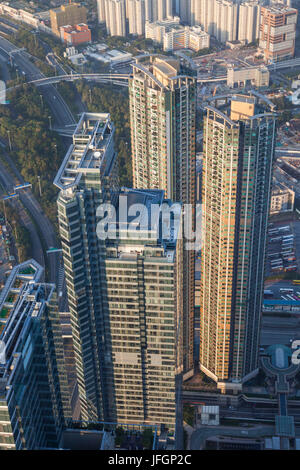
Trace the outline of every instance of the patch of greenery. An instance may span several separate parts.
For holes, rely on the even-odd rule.
[[[191,406],[187,404],[186,403],[183,407],[183,420],[189,425],[193,427],[194,426],[194,422],[195,412],[194,407]]]
[[[34,192],[42,206],[45,213],[54,225],[56,222],[56,205],[57,189],[53,184],[53,180],[62,160],[65,150],[59,135],[49,129],[49,117],[51,114],[49,109],[35,88],[30,85],[24,84],[18,88],[11,91],[9,97],[10,105],[0,105],[0,136],[7,141],[9,132],[12,145],[12,149],[9,154],[25,181],[31,183]],[[38,180],[38,175],[40,177],[42,192],[42,196],[39,195]]]
[[[153,445],[153,438],[154,440],[153,432],[152,428],[145,428],[142,434],[142,443],[144,448],[149,449],[151,450]]]
[[[32,247],[30,233],[26,227],[21,224],[17,211],[10,206],[7,205],[6,210],[6,216],[8,221],[13,229],[14,239],[15,237],[15,245],[17,249],[19,261],[20,263],[32,257]]]

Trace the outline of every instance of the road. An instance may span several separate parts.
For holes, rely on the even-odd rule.
[[[54,117],[57,125],[60,127],[67,125],[74,124],[75,120],[70,110],[64,100],[53,85],[46,85],[40,90]],[[27,81],[31,81],[45,78],[41,71],[29,60],[30,55],[23,51],[21,52],[12,52],[13,61],[17,66],[21,72],[25,74]],[[0,51],[3,51],[8,57],[11,52],[17,50],[16,46],[6,39],[0,36]]]
[[[47,249],[57,246],[57,241],[54,230],[50,222],[43,212],[40,205],[30,190],[25,190],[27,191],[20,194],[20,199],[24,206],[28,211],[38,227],[44,241]],[[74,124],[75,120],[71,112],[61,96],[53,85],[47,85],[40,90],[53,115],[55,121],[55,125],[61,127]],[[29,55],[23,51],[21,52],[13,52],[13,60],[21,72],[24,72],[28,81],[44,78],[44,76],[36,66],[28,59]],[[10,191],[16,183],[17,180],[22,183],[24,181],[14,164],[6,153],[5,158],[12,169],[13,177],[5,170],[5,187]],[[34,254],[34,258],[45,267],[45,261],[41,249],[41,242],[39,238],[38,230],[31,227],[30,232],[32,239]],[[59,269],[59,254],[51,254],[48,259],[49,263],[49,280],[57,284]],[[7,58],[11,52],[16,50],[15,45],[0,36],[0,55],[7,54]],[[27,220],[27,225],[23,224],[29,229],[29,224]]]
[[[260,344],[263,346],[268,346],[274,344],[284,344],[290,346],[290,339],[300,338],[300,319],[292,317],[265,316],[263,314],[262,321],[261,337]]]
[[[41,242],[36,228],[30,217],[29,217],[21,203],[16,199],[11,200],[11,204],[17,211],[20,218],[20,222],[26,227],[30,234],[32,249],[32,256],[37,262],[43,266],[45,265],[44,255]],[[9,194],[14,186],[14,179],[8,172],[2,163],[0,163],[0,181],[3,187]]]

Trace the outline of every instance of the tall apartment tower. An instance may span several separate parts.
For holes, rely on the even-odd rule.
[[[255,41],[259,38],[260,14],[261,6],[259,2],[253,1],[247,1],[239,5],[239,21],[238,36],[238,40],[242,41],[246,41],[246,43],[251,43]]]
[[[58,217],[63,256],[74,347],[82,419],[103,419],[103,408],[102,397],[106,395],[102,378],[102,365],[99,361],[103,350],[103,327],[101,317],[101,269],[99,261],[103,247],[99,242],[96,232],[96,209],[105,199],[109,201],[118,188],[117,169],[117,162],[113,138],[115,130],[108,114],[99,114],[85,113],[81,117],[73,136],[73,142],[68,151],[60,169],[53,183],[60,189],[58,200]]]
[[[126,17],[125,0],[105,0],[105,17],[107,33],[112,36],[126,36]]]
[[[173,58],[163,58],[152,56],[137,61],[133,66],[133,72],[129,85],[133,178],[134,187],[142,189],[163,189],[169,199],[194,206],[195,202],[195,130],[196,108],[196,79],[179,68],[181,63]],[[184,370],[190,369],[193,364],[193,323],[194,301],[194,251],[184,250]]]
[[[294,56],[295,48],[296,29],[298,12],[296,9],[279,5],[273,5],[275,6],[263,7],[261,9],[260,36],[259,46],[263,53],[267,62],[276,62],[280,60],[291,58]]]
[[[104,363],[104,377],[110,388],[108,399],[109,418],[118,423],[163,424],[170,430],[176,431],[176,421],[178,424],[179,394],[181,382],[183,353],[182,346],[182,294],[182,241],[180,236],[181,224],[181,205],[178,205],[174,216],[177,221],[177,231],[166,237],[161,236],[162,215],[153,213],[153,206],[172,208],[172,202],[163,200],[164,192],[160,190],[127,190],[120,193],[116,213],[120,214],[121,206],[128,205],[128,214],[136,203],[142,208],[141,217],[147,221],[141,231],[137,231],[131,217],[127,223],[116,221],[116,236],[107,240],[105,257],[102,264],[106,279],[106,285],[102,287],[103,303],[103,315],[106,326],[105,337],[107,342]],[[152,227],[147,225],[152,218]]]
[[[127,12],[129,28],[129,34],[136,35],[145,35],[145,0],[128,0],[127,5]]]
[[[191,0],[191,18],[190,20],[192,25],[199,25],[208,33],[216,37],[221,42],[226,43],[226,41],[233,41],[237,39],[238,25],[238,16],[239,4],[232,0]]]
[[[62,333],[60,327],[57,299],[54,285],[39,282],[44,269],[32,259],[15,267],[12,271],[1,293],[0,306],[2,314],[0,324],[0,339],[5,345],[5,353],[1,354],[0,367],[0,450],[14,449],[19,450],[34,450],[48,448],[59,448],[62,433],[71,417],[70,400],[64,359]]]
[[[82,420],[103,420],[121,423],[164,424],[170,429],[175,430],[178,397],[177,392],[182,370],[182,264],[182,240],[174,231],[164,240],[160,234],[160,210],[164,195],[163,191],[146,191],[130,190],[119,192],[117,177],[116,156],[113,143],[114,127],[108,114],[87,114],[82,115],[73,137],[73,142],[55,179],[55,183],[60,190],[58,201],[58,213],[70,312],[82,416]],[[143,205],[143,220],[147,220],[148,210],[158,206],[158,215],[148,215],[152,226],[145,225],[137,233],[134,218],[120,222],[120,215],[125,204],[129,214],[132,204]],[[102,203],[112,204],[113,210],[118,216],[118,222],[112,218],[111,223],[114,231],[109,238],[101,237],[100,223],[104,214],[98,214]],[[181,208],[176,219],[181,218]]]
[[[207,106],[204,123],[202,201],[203,205],[200,307],[200,368],[214,380],[222,390],[240,388],[243,381],[257,370],[261,310],[263,295],[265,247],[271,191],[272,171],[276,131],[276,119],[273,112],[268,110],[268,105],[252,95],[233,95],[227,114],[224,109],[220,110],[216,106]]]
[[[238,19],[238,4],[237,4],[230,0],[215,0],[214,11],[214,36],[221,42],[225,43],[228,41],[234,41],[237,39]]]
[[[99,23],[104,23],[106,21],[105,6],[105,0],[97,0],[97,4],[98,20]]]

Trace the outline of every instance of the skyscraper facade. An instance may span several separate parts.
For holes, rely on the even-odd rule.
[[[172,236],[162,240],[159,229],[160,221],[159,215],[154,216],[154,227],[146,225],[138,232],[127,226],[126,218],[122,224],[112,220],[112,224],[116,231],[107,239],[101,238],[99,209],[102,203],[111,204],[118,216],[123,214],[119,199],[129,208],[133,204],[143,204],[145,218],[153,205],[161,207],[164,196],[163,191],[118,191],[116,155],[113,143],[114,127],[108,114],[93,114],[87,113],[82,115],[73,137],[73,143],[55,180],[60,192],[58,200],[58,213],[70,312],[82,416],[83,420],[103,420],[121,423],[139,423],[164,424],[170,429],[175,430],[178,397],[177,392],[182,370],[182,268],[182,249],[180,237]]]
[[[105,17],[107,33],[112,36],[126,36],[126,17],[125,0],[105,0]]]
[[[247,43],[251,43],[257,40],[259,36],[260,14],[261,6],[259,2],[253,1],[245,2],[239,5],[239,21],[238,36],[238,40],[242,41],[246,41]]]
[[[5,353],[1,354],[0,369],[0,450],[14,449],[21,450],[48,448],[58,448],[62,433],[71,417],[70,401],[63,350],[62,333],[60,327],[55,286],[51,284],[39,283],[43,269],[33,259],[15,267],[9,277],[2,291],[0,302],[1,308],[0,339],[5,345]]]
[[[263,295],[265,247],[270,200],[272,175],[276,130],[276,121],[274,113],[268,109],[269,103],[261,103],[257,97],[252,94],[248,96],[232,96],[229,111],[220,110],[215,106],[207,106],[204,123],[202,200],[203,206],[200,308],[200,368],[218,383],[218,387],[223,389],[240,387],[243,380],[256,371],[258,364],[258,352],[261,308]]]
[[[127,11],[129,30],[129,34],[137,35],[141,35],[145,34],[145,0],[128,0],[127,5]]]
[[[132,157],[133,169],[133,183],[135,188],[148,189],[163,189],[169,199],[194,206],[195,202],[195,131],[196,109],[196,83],[195,78],[181,69],[179,61],[171,58],[153,57],[137,60],[133,67],[133,74],[129,83]],[[184,293],[184,368],[188,371],[193,365],[193,323],[194,301],[194,251],[184,250],[184,263],[183,267],[184,275],[183,285]]]
[[[92,114],[88,113],[82,115],[73,136],[73,142],[53,183],[60,189],[58,201],[58,216],[61,241],[63,252],[64,266],[70,313],[80,401],[81,405],[81,415],[83,419],[103,419],[103,408],[102,397],[106,395],[104,388],[102,366],[98,358],[103,354],[104,342],[103,324],[101,314],[101,270],[99,261],[103,247],[98,240],[96,232],[96,209],[106,199],[110,200],[110,195],[118,189],[117,170],[117,163],[113,137],[115,130],[108,114]]]

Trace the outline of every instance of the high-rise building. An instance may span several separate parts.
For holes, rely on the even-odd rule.
[[[126,17],[125,0],[105,0],[105,17],[107,33],[112,36],[126,36]]]
[[[296,28],[298,11],[292,8],[279,5],[275,5],[277,6],[261,7],[260,36],[259,46],[263,53],[267,62],[276,62],[280,60],[291,58],[294,56],[295,48]]]
[[[102,397],[106,392],[102,390],[106,385],[102,379],[102,366],[99,362],[103,348],[103,327],[101,319],[101,269],[99,262],[102,248],[99,244],[96,232],[96,208],[106,199],[110,200],[111,196],[118,189],[117,164],[113,138],[115,130],[108,114],[95,114],[87,113],[82,115],[73,136],[73,142],[53,183],[60,189],[58,201],[58,215],[61,241],[63,252],[64,266],[74,346],[79,394],[81,405],[81,414],[83,419],[103,419],[103,410]]]
[[[238,25],[238,14],[239,4],[232,0],[191,0],[191,17],[190,21],[192,25],[199,25],[208,33],[216,37],[221,42],[226,43],[226,41],[233,41],[237,39]]]
[[[175,430],[176,416],[179,408],[177,392],[182,370],[182,263],[182,240],[174,231],[164,240],[161,235],[160,209],[164,195],[163,191],[118,190],[116,159],[113,142],[114,127],[108,114],[87,114],[82,115],[73,137],[73,143],[55,180],[60,192],[58,200],[58,214],[74,345],[82,419],[111,421],[121,423],[138,423],[165,424],[170,430]],[[118,218],[122,211],[124,199],[129,212],[132,204],[144,204],[143,221],[149,212],[150,225],[143,226],[143,230],[137,232],[132,218],[115,224],[116,232],[106,240],[99,235],[99,206],[103,203],[112,203]],[[181,205],[176,216],[181,228]],[[158,213],[152,216],[151,209],[158,206]],[[168,207],[172,204],[165,200]]]
[[[232,1],[228,0],[215,0],[214,13],[214,36],[221,42],[225,43],[228,41],[234,41],[237,39],[238,21],[238,5]]]
[[[133,183],[135,188],[148,189],[163,189],[169,199],[194,206],[195,201],[195,136],[196,102],[196,82],[194,77],[180,68],[180,62],[172,58],[150,57],[138,59],[133,66],[133,73],[129,84],[132,156],[133,170]],[[194,301],[194,251],[184,250],[184,284],[183,288],[184,296],[184,370],[190,369],[193,364],[193,323]]]
[[[102,288],[103,302],[103,317],[106,324],[105,338],[107,343],[104,364],[105,381],[109,384],[110,390],[108,401],[110,419],[122,423],[134,423],[163,424],[170,430],[175,431],[179,402],[179,392],[181,383],[182,363],[182,241],[179,235],[181,223],[181,205],[178,205],[174,215],[178,222],[178,231],[164,239],[161,234],[162,215],[153,213],[153,207],[172,206],[172,202],[163,200],[164,192],[160,190],[128,190],[119,193],[120,201],[116,211],[119,216],[122,204],[128,205],[128,214],[135,203],[143,206],[142,216],[150,222],[153,214],[156,218],[151,226],[145,225],[142,232],[130,227],[133,217],[126,223],[117,222],[117,236],[107,241],[103,269],[105,273],[105,284]]]
[[[127,10],[128,21],[129,27],[129,34],[137,35],[141,35],[145,34],[145,0],[128,0],[127,5],[128,5]]]
[[[14,449],[19,450],[34,450],[44,448],[58,448],[62,433],[71,417],[70,400],[64,359],[62,335],[60,327],[55,285],[38,282],[42,276],[43,269],[33,259],[14,267],[1,293],[0,304],[1,313],[0,324],[0,339],[5,348],[1,348],[0,373],[0,450]]]
[[[264,279],[264,264],[268,218],[271,193],[272,171],[276,132],[276,115],[268,109],[269,102],[264,103],[253,94],[232,96],[228,113],[223,107],[220,111],[216,104],[207,106],[204,122],[202,200],[203,204],[200,309],[200,368],[216,382],[221,389],[240,388],[243,381],[256,371],[258,364],[258,353],[261,311]]]
[[[161,21],[165,19],[173,17],[172,0],[145,0],[146,2],[146,21],[153,22],[157,21]]]
[[[82,23],[87,24],[87,9],[83,6],[77,3],[70,3],[72,4],[67,4],[55,9],[50,10],[51,30],[58,36],[60,36],[60,27],[62,26],[69,25],[73,26]]]
[[[247,1],[240,4],[239,7],[239,16],[238,39],[240,41],[244,41],[247,43],[252,43],[256,41],[259,37],[260,16],[261,4],[257,1]]]
[[[106,21],[105,6],[105,0],[97,0],[97,5],[98,19],[99,23],[104,23]]]

